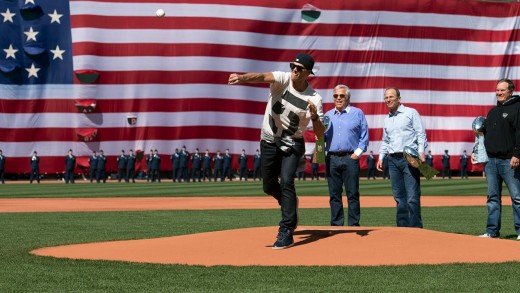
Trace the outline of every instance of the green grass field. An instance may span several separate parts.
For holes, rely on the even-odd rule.
[[[112,240],[163,237],[209,231],[261,226],[276,226],[280,218],[280,211],[274,210],[101,212],[57,213],[22,213],[0,214],[1,231],[0,248],[0,292],[296,292],[344,292],[348,291],[371,292],[516,292],[518,286],[516,281],[520,263],[386,266],[376,267],[209,267],[174,265],[160,265],[102,261],[78,261],[40,257],[28,254],[31,249],[64,244]],[[140,196],[263,196],[259,182],[175,184],[164,182],[160,184],[52,184],[8,184],[0,186],[0,198]],[[457,207],[423,208],[423,218],[426,229],[474,235],[484,232],[487,210],[483,207]],[[482,179],[465,180],[435,180],[422,182],[423,195],[486,195],[486,185]],[[363,208],[361,225],[370,226],[394,226],[395,208]],[[301,225],[329,225],[329,209],[300,209]],[[302,181],[297,183],[298,194],[327,196],[326,181]],[[361,181],[361,195],[390,195],[389,181]],[[516,238],[513,227],[511,206],[504,206],[502,236],[509,239]],[[346,247],[338,247],[337,254],[357,253]],[[240,244],[240,239],[229,239],[229,249]],[[408,244],[403,243],[403,251]]]

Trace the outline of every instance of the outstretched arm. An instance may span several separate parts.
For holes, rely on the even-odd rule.
[[[230,74],[228,81],[229,86],[230,85],[235,85],[245,83],[271,83],[275,82],[274,75],[270,72],[266,72],[264,73],[252,73],[240,74],[234,73]]]

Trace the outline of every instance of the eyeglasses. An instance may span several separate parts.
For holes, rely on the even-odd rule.
[[[333,96],[336,100],[338,97],[343,99],[344,98],[346,97],[346,94],[334,94]]]
[[[295,63],[290,63],[290,69],[293,70],[296,68],[297,71],[306,71],[307,69],[302,66],[294,64]]]

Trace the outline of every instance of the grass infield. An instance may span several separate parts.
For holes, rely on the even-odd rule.
[[[20,213],[0,214],[1,229],[0,248],[0,292],[274,292],[331,292],[335,291],[384,292],[517,292],[517,273],[520,269],[520,263],[387,266],[375,267],[207,267],[176,265],[161,265],[100,261],[78,261],[34,256],[27,253],[34,248],[66,244],[127,239],[152,238],[246,227],[275,226],[281,217],[278,209],[267,210],[104,212],[52,213]],[[180,184],[166,183],[152,184],[144,182],[135,184],[39,184],[6,184],[0,186],[1,197],[95,197],[118,196],[252,196],[262,195],[260,182],[239,182]],[[426,229],[474,235],[484,232],[487,212],[485,207],[440,207],[422,209]],[[486,195],[485,181],[479,179],[465,180],[440,180],[422,181],[423,195]],[[363,208],[361,224],[367,226],[394,226],[395,208]],[[330,213],[328,209],[301,209],[301,225],[328,225]],[[300,195],[327,195],[326,181],[299,181],[296,186]],[[390,195],[389,181],[361,181],[361,195]],[[509,239],[515,239],[511,207],[504,205],[502,236]],[[346,247],[338,247],[337,254],[357,253]],[[240,239],[229,239],[229,250],[240,243]]]

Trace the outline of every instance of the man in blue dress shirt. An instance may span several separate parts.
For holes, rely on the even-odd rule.
[[[330,197],[331,221],[332,226],[344,226],[344,214],[342,198],[343,186],[345,186],[348,205],[348,226],[359,226],[360,216],[359,173],[360,172],[359,159],[367,149],[369,141],[368,125],[363,111],[350,105],[350,91],[348,87],[344,85],[337,85],[333,91],[334,102],[335,108],[332,109],[325,113],[325,117],[329,117],[330,121],[329,126],[325,133],[325,147],[329,161],[329,172],[327,176]]]
[[[379,152],[380,154],[377,166],[378,170],[382,171],[384,157],[389,157],[388,162],[393,195],[397,205],[396,223],[398,227],[414,227],[423,228],[421,213],[420,197],[421,193],[420,184],[420,170],[409,165],[403,155],[403,151],[405,146],[411,147],[418,151],[421,161],[425,163],[425,150],[427,143],[425,128],[418,112],[414,108],[406,107],[401,103],[400,91],[394,87],[388,87],[384,93],[384,101],[390,111],[384,122],[382,142]]]

